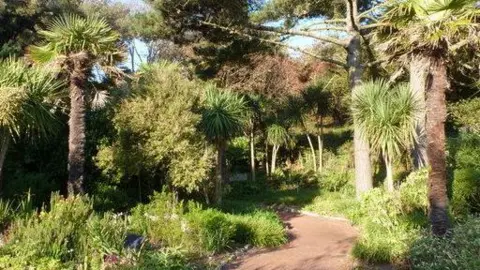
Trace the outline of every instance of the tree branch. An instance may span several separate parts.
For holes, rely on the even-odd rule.
[[[265,43],[267,43],[283,47],[291,49],[301,53],[315,58],[321,61],[331,63],[339,66],[345,68],[347,67],[346,63],[333,59],[321,56],[311,52],[303,49],[299,47],[290,45],[280,42],[251,35],[251,34],[227,27],[204,21],[201,21],[202,24],[219,29],[230,32],[230,33],[249,38],[250,39],[255,39]]]
[[[279,29],[279,28],[260,25],[254,25],[249,28],[254,30],[272,33],[284,35],[288,35],[299,36],[308,37],[317,40],[337,45],[345,48],[348,45],[345,41],[338,39],[332,37],[320,36],[304,31],[283,29]]]

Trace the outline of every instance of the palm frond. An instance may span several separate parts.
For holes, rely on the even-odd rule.
[[[231,92],[218,89],[212,85],[208,85],[206,92],[205,106],[203,111],[201,123],[207,137],[213,141],[218,140],[228,140],[237,132],[241,131],[246,115],[247,108],[245,100],[240,96]]]
[[[404,150],[410,148],[416,140],[415,125],[417,121],[419,107],[418,98],[414,96],[407,85],[400,85],[390,90],[386,81],[369,81],[356,88],[353,95],[352,106],[352,111],[355,125],[366,140],[370,142],[373,151],[383,153],[391,157],[398,155]]]

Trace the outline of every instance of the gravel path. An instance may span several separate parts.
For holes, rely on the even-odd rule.
[[[349,223],[345,221],[300,214],[289,213],[281,215],[288,228],[288,232],[290,240],[288,244],[278,249],[262,250],[250,251],[233,263],[227,266],[226,269],[251,270],[333,270],[352,269],[355,265],[350,253],[358,233]]]

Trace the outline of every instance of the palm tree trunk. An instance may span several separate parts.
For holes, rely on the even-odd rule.
[[[446,166],[446,146],[445,124],[447,113],[445,92],[449,87],[446,64],[442,59],[433,59],[430,71],[430,76],[426,91],[426,119],[427,149],[427,154],[430,167],[429,174],[428,196],[430,205],[429,216],[432,227],[432,231],[434,235],[442,236],[445,235],[449,227],[447,187]]]
[[[394,192],[393,170],[392,162],[388,156],[384,154],[383,156],[386,168],[386,179],[385,184],[387,191],[392,192]]]
[[[410,84],[411,90],[414,96],[417,97],[420,110],[417,116],[418,121],[416,124],[416,131],[418,139],[415,143],[412,153],[415,168],[418,169],[428,165],[427,150],[427,139],[425,131],[425,89],[427,86],[427,80],[431,63],[431,58],[420,55],[416,55],[411,58],[410,67]]]
[[[317,135],[318,147],[318,168],[319,172],[322,172],[323,170],[323,118],[324,117],[320,116],[320,131],[318,137]]]
[[[265,142],[265,163],[266,175],[268,176],[270,175],[269,164],[268,148],[268,144]]]
[[[223,186],[226,181],[225,178],[225,172],[224,172],[226,144],[225,142],[221,140],[217,142],[217,148],[216,169],[216,175],[215,196],[215,200],[217,204],[221,204],[222,200]]]
[[[313,143],[309,134],[306,134],[309,144],[311,151],[312,156],[312,160],[314,171],[315,172],[317,172],[317,166],[315,149]]]
[[[272,154],[271,169],[271,173],[275,173],[276,167],[276,159],[279,148],[279,146],[278,145],[274,145],[272,149]]]
[[[254,133],[253,128],[250,133],[250,164],[251,176],[251,180],[254,181],[256,180],[255,161],[255,148]]]
[[[69,123],[69,143],[68,166],[68,173],[69,173],[67,186],[68,194],[69,196],[84,193],[83,187],[84,175],[85,151],[85,143],[86,139],[85,130],[85,93],[84,86],[87,79],[86,70],[86,62],[89,56],[85,53],[79,53],[70,57],[71,59],[70,92],[70,101],[71,105]]]
[[[4,164],[6,157],[7,151],[8,153],[8,149],[10,142],[10,133],[4,128],[2,128],[1,135],[2,136],[0,140],[1,145],[0,146],[0,190],[2,190],[3,184],[3,172]]]
[[[359,22],[357,1],[353,0],[345,0],[347,10],[346,15],[347,31],[350,37],[347,47],[347,62],[349,77],[349,85],[352,92],[355,91],[356,86],[360,85],[364,68],[361,62],[361,37],[358,31]],[[355,170],[356,192],[357,198],[360,198],[361,194],[369,190],[373,187],[373,183],[370,159],[370,148],[368,142],[361,137],[357,129],[354,133]]]

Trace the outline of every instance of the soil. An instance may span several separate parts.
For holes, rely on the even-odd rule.
[[[351,269],[356,267],[355,261],[350,254],[353,246],[358,235],[358,231],[346,221],[307,215],[296,213],[284,213],[280,215],[288,228],[289,242],[284,246],[276,249],[252,250],[246,253],[228,266],[223,269],[254,270],[336,270]]]

